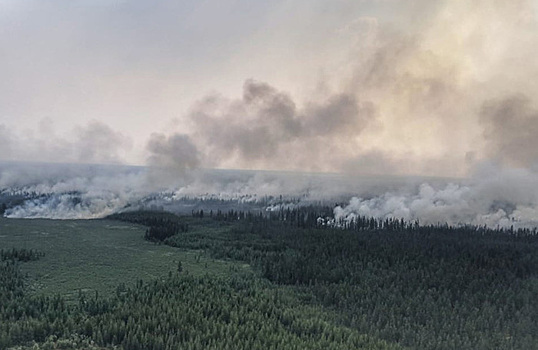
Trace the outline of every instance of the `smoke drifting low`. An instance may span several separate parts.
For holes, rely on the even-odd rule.
[[[419,220],[422,224],[483,225],[490,227],[536,227],[538,223],[538,175],[526,170],[505,170],[490,166],[482,168],[474,177],[458,183],[450,182],[440,186],[433,186],[426,182],[415,188],[409,188],[402,192],[387,192],[371,198],[353,197],[348,205],[336,207],[334,211],[335,219],[353,220],[357,215],[380,218],[403,218],[410,221]]]
[[[148,186],[148,176],[152,169],[132,167],[43,164],[10,164],[0,166],[0,200],[31,197],[8,209],[5,215],[12,218],[40,218],[75,219],[100,218],[117,211],[140,208],[160,208],[189,214],[195,199],[228,200],[237,203],[249,204],[241,210],[248,210],[249,205],[258,210],[265,210],[260,205],[268,205],[267,210],[280,205],[297,205],[347,203],[336,206],[333,213],[336,219],[351,220],[358,215],[380,218],[403,218],[407,220],[418,220],[422,223],[437,223],[486,225],[490,227],[535,227],[538,223],[538,175],[530,170],[502,168],[494,164],[486,164],[476,169],[474,175],[467,179],[453,179],[410,177],[349,176],[333,174],[309,174],[305,173],[215,170],[196,169],[188,182],[156,192],[155,186]],[[184,203],[184,198],[191,198]]]
[[[87,219],[103,217],[119,210],[149,193],[145,179],[143,168],[122,166],[103,165],[62,164],[44,163],[0,163],[0,201],[10,206],[4,215],[13,218]]]

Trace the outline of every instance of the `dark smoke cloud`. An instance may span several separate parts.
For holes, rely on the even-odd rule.
[[[481,121],[484,126],[484,136],[486,140],[490,157],[495,158],[508,165],[522,167],[536,167],[538,163],[538,109],[534,108],[532,102],[527,96],[521,95],[515,95],[499,99],[489,101],[485,103],[481,111]]]
[[[194,169],[200,164],[199,155],[198,151],[190,139],[188,135],[175,134],[167,137],[163,134],[157,134],[152,134],[147,146],[148,151],[152,153],[147,162],[151,165],[176,169],[181,172]]]
[[[150,167],[149,175],[148,179],[152,185],[159,187],[164,187],[183,182],[189,171],[196,169],[200,163],[200,154],[198,150],[191,140],[189,136],[182,134],[175,134],[168,136],[161,134],[155,133],[151,135],[146,147],[150,155],[147,162]]]
[[[298,164],[304,165],[311,164],[309,169],[314,169],[317,161],[334,162],[328,155],[339,144],[343,144],[360,135],[366,126],[375,118],[375,108],[370,103],[361,103],[355,96],[347,94],[335,94],[317,102],[311,102],[300,108],[289,95],[263,82],[248,80],[244,83],[242,99],[230,100],[215,96],[208,97],[195,105],[189,116],[195,127],[195,141],[201,145],[213,165],[220,165],[228,160],[233,160],[244,166],[252,167],[252,163],[273,167],[280,165],[289,168],[296,168]]]

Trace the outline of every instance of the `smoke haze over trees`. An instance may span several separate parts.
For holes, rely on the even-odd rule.
[[[3,166],[0,180],[5,191],[19,190],[59,196],[41,197],[6,210],[7,215],[20,216],[63,217],[101,217],[159,190],[182,195],[209,195],[224,197],[293,194],[299,197],[353,200],[349,207],[340,203],[348,212],[456,223],[533,225],[538,219],[537,160],[534,137],[537,117],[536,89],[538,34],[537,7],[532,1],[354,1],[345,0],[329,6],[321,1],[293,3],[248,4],[244,2],[171,5],[160,1],[150,6],[137,1],[113,5],[100,3],[91,8],[86,3],[61,8],[55,3],[7,2],[0,18],[0,28],[14,33],[0,39],[6,53],[0,60],[0,73],[5,77],[0,84],[0,161],[23,161],[147,165],[150,170],[110,178],[108,173],[76,173],[72,178],[48,176],[46,170],[39,171]],[[346,178],[339,186],[300,175],[283,180],[260,175],[208,182],[202,173],[208,168],[227,168],[344,173]],[[358,175],[457,177],[441,183],[426,179],[396,188],[393,177],[372,189],[364,178],[348,179]],[[44,184],[25,180],[43,174]]]

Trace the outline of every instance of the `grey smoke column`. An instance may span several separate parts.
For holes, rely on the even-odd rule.
[[[148,159],[149,170],[148,177],[151,185],[160,186],[164,186],[176,184],[182,182],[189,171],[196,169],[200,163],[200,155],[196,147],[187,135],[179,134],[174,134],[170,136],[154,133],[151,136],[146,148],[150,155]]]
[[[343,93],[331,95],[320,101],[310,102],[300,109],[291,96],[263,82],[247,80],[244,85],[242,98],[229,100],[218,96],[210,96],[196,104],[188,117],[194,125],[193,139],[201,146],[212,165],[220,165],[232,160],[250,168],[257,164],[272,168],[284,167],[293,168],[316,169],[316,162],[334,163],[340,160],[336,150],[361,134],[364,129],[375,117],[375,109],[370,103],[360,103],[355,96]]]
[[[481,121],[484,126],[484,137],[486,138],[489,156],[511,166],[526,167],[536,167],[538,160],[538,110],[533,105],[531,100],[524,95],[520,94],[486,102],[481,111]]]

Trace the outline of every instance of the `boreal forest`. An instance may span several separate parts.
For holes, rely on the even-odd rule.
[[[360,216],[351,221],[329,223],[324,219],[331,207],[309,206],[263,213],[233,211],[195,211],[185,217],[158,211],[136,211],[119,213],[93,223],[99,225],[115,223],[140,228],[132,237],[147,248],[168,246],[172,252],[196,252],[192,261],[179,259],[161,268],[159,278],[141,278],[129,284],[120,283],[108,293],[82,289],[68,299],[62,293],[48,294],[29,289],[29,277],[23,273],[26,264],[32,264],[60,252],[14,247],[0,250],[0,349],[138,349],[142,350],[193,349],[535,349],[538,345],[538,237],[534,229],[495,229],[473,226],[428,225],[396,219],[381,220]],[[220,261],[231,263],[217,273],[208,265]],[[4,219],[3,234],[9,232]]]

